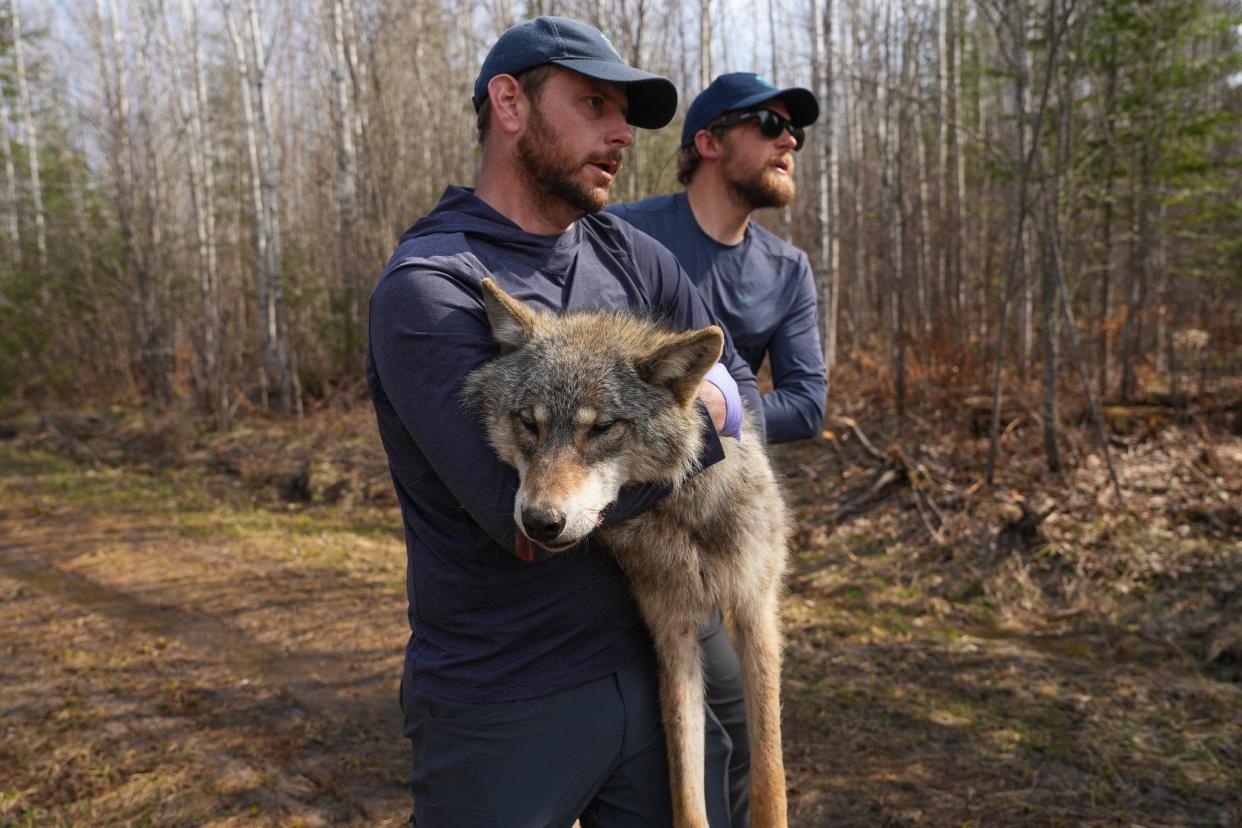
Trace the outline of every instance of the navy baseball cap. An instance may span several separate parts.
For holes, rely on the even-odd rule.
[[[670,122],[677,108],[677,89],[667,78],[630,67],[622,59],[605,35],[593,27],[564,17],[543,16],[513,26],[501,35],[486,57],[475,83],[472,100],[476,113],[488,98],[488,82],[498,74],[517,75],[527,70],[551,63],[595,79],[625,85],[628,97],[628,123],[641,128],[658,129]]]
[[[779,99],[787,106],[793,126],[801,127],[814,123],[819,116],[819,106],[816,96],[808,89],[797,87],[778,89],[761,75],[749,72],[737,72],[718,76],[690,105],[682,132],[682,146],[690,145],[698,131],[705,128],[719,116],[727,112],[751,108],[774,99]]]

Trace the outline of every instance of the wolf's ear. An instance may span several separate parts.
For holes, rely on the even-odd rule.
[[[693,399],[704,376],[719,359],[723,349],[724,335],[720,328],[715,325],[679,334],[639,360],[636,366],[641,378],[654,385],[669,387],[680,404],[686,405]]]
[[[482,285],[485,310],[491,326],[493,336],[501,346],[502,354],[518,349],[526,344],[533,334],[537,320],[536,314],[523,304],[506,293],[490,278],[483,278]]]

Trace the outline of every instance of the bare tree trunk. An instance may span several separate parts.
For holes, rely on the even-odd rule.
[[[844,39],[850,47],[852,59],[849,63],[856,76],[851,109],[852,115],[850,127],[851,153],[853,161],[853,294],[851,298],[852,338],[852,349],[856,359],[865,344],[864,327],[864,315],[867,292],[866,278],[867,268],[865,253],[864,218],[865,193],[864,188],[865,146],[863,138],[863,103],[865,91],[862,77],[861,56],[861,29],[859,21],[858,4],[850,4],[851,34]]]
[[[216,225],[215,160],[215,145],[212,131],[204,120],[208,110],[207,77],[202,54],[202,39],[197,3],[181,0],[182,16],[188,19],[192,44],[191,64],[194,82],[194,128],[198,135],[198,150],[201,160],[204,208],[202,212],[205,247],[203,254],[204,266],[207,282],[203,285],[204,293],[206,368],[210,396],[209,410],[215,413],[217,427],[224,428],[228,427],[229,409],[226,377],[220,354],[220,341],[224,334],[224,321],[221,303],[221,282]]]
[[[1043,190],[1044,242],[1043,250],[1045,258],[1041,281],[1041,347],[1044,371],[1043,418],[1043,438],[1046,462],[1051,473],[1060,474],[1062,466],[1057,440],[1059,418],[1057,407],[1057,352],[1056,323],[1057,287],[1063,265],[1060,256],[1060,249],[1053,239],[1059,237],[1059,179],[1061,175],[1060,164],[1052,172],[1050,180],[1042,165],[1043,153],[1039,136],[1034,136],[1035,152],[1040,164],[1041,177],[1045,179]],[[1055,0],[1049,0],[1049,29],[1055,26]]]
[[[270,406],[269,391],[275,369],[272,358],[271,328],[266,322],[269,304],[270,276],[268,270],[267,235],[261,230],[265,213],[258,145],[258,139],[248,56],[232,7],[231,0],[221,0],[230,39],[233,45],[240,84],[240,93],[249,168],[250,196],[253,218],[252,239],[255,250],[256,289],[258,302],[262,355],[260,376],[261,400],[264,407]]]
[[[1142,351],[1144,328],[1143,316],[1146,312],[1150,240],[1149,199],[1153,188],[1149,131],[1144,130],[1132,191],[1130,262],[1127,275],[1126,315],[1122,341],[1120,398],[1124,402],[1132,400],[1137,392],[1137,378],[1135,365]]]
[[[950,126],[948,138],[954,197],[950,205],[950,227],[945,243],[952,253],[947,263],[950,272],[946,278],[955,308],[953,329],[961,331],[968,338],[966,290],[966,284],[963,265],[964,231],[962,212],[966,199],[966,181],[964,157],[958,124],[961,96],[961,48],[963,28],[961,8],[957,0],[949,0],[950,44],[950,92],[948,113]]]
[[[330,16],[331,20],[334,91],[334,115],[337,150],[337,196],[339,215],[338,246],[338,272],[342,274],[346,313],[343,355],[347,366],[352,364],[360,346],[362,278],[360,272],[359,250],[357,244],[360,224],[357,207],[356,186],[358,178],[358,166],[355,124],[357,120],[351,78],[355,73],[347,57],[346,32],[343,0],[331,0]]]
[[[1011,19],[1012,51],[1014,63],[1013,103],[1015,112],[1015,158],[1022,159],[1027,155],[1027,128],[1030,115],[1029,79],[1029,64],[1027,52],[1026,12],[1022,3],[1014,3]],[[1029,225],[1024,225],[1019,238],[1018,260],[1020,269],[1018,275],[1021,292],[1021,303],[1018,321],[1018,376],[1025,381],[1031,361],[1033,309],[1034,302],[1033,283],[1029,277],[1031,270],[1030,263],[1031,245]],[[1014,198],[1025,198],[1025,189],[1015,186]],[[1036,135],[1032,140],[1032,153],[1037,139]]]
[[[1058,26],[1052,29],[1039,105],[1033,112],[1030,133],[1033,137],[1030,150],[1018,158],[1019,166],[1015,200],[1016,217],[1008,277],[1002,290],[999,325],[996,343],[993,383],[993,408],[989,437],[989,456],[985,475],[988,486],[993,484],[999,441],[999,429],[1002,375],[1009,306],[1011,302],[1016,276],[1022,260],[1023,240],[1027,224],[1027,192],[1042,126],[1042,121],[1052,84],[1051,74],[1054,68],[1063,28]],[[1026,19],[1024,10],[1019,4],[1016,9],[1018,20],[1012,20],[1003,10],[993,22],[999,44],[1004,44],[1006,26],[1010,29],[1010,43],[1015,45],[1009,56],[1009,65],[1015,76],[1015,85],[1022,85],[1026,77],[1025,35]],[[1025,139],[1021,137],[1027,131],[1024,121],[1020,120],[1018,126],[1020,137],[1018,143],[1025,147]],[[1020,41],[1022,46],[1020,55],[1015,47]],[[1022,95],[1016,91],[1014,96],[1019,99]]]
[[[270,124],[270,106],[264,79],[266,64],[257,9],[254,0],[246,0],[247,30],[244,37],[233,14],[231,0],[222,0],[230,36],[234,46],[241,83],[241,90],[251,171],[251,195],[254,209],[256,261],[259,307],[259,322],[262,334],[264,404],[268,404],[268,385],[274,383],[280,411],[289,412],[293,406],[293,392],[284,329],[283,292],[281,287],[278,216],[279,212],[276,202],[276,174]]]
[[[247,13],[249,25],[249,43],[258,127],[264,209],[263,231],[267,237],[268,272],[270,276],[269,302],[265,323],[272,345],[272,356],[278,385],[280,411],[290,412],[294,406],[292,377],[286,339],[278,194],[269,87],[267,80],[267,64],[256,0],[247,0]]]
[[[951,259],[950,241],[952,233],[948,207],[950,188],[949,155],[949,132],[951,116],[949,110],[950,86],[950,52],[952,42],[949,32],[949,21],[952,14],[951,0],[938,0],[937,54],[939,106],[939,121],[937,135],[938,169],[941,176],[937,192],[938,222],[940,242],[932,298],[932,315],[936,333],[952,331],[956,326],[946,325],[945,308],[948,298],[948,277]]]
[[[6,220],[8,235],[8,253],[7,260],[14,269],[20,263],[21,253],[20,205],[18,194],[15,169],[9,132],[10,114],[7,99],[0,93],[0,142],[3,146],[6,181]]]
[[[828,0],[822,8],[819,0],[813,0],[811,9],[813,28],[813,86],[817,97],[825,104],[823,138],[814,155],[815,192],[814,223],[815,227],[817,283],[820,301],[821,339],[826,370],[830,371],[835,358],[837,299],[839,291],[839,257],[837,239],[836,197],[837,171],[833,144],[836,132],[833,117],[832,26],[833,2]]]
[[[835,6],[833,0],[825,0],[825,70],[823,103],[826,136],[824,150],[829,173],[829,190],[827,228],[829,249],[828,264],[828,298],[821,324],[826,371],[830,374],[835,363],[840,299],[840,189],[838,131],[836,120],[836,71],[834,42]]]
[[[46,235],[46,223],[40,173],[39,140],[28,83],[21,26],[21,18],[18,0],[9,1],[13,41],[12,47],[18,92],[18,102],[28,156],[31,198],[35,228],[35,237],[39,268],[40,292],[44,305],[48,303],[50,296],[45,280],[49,277]]]
[[[195,225],[196,254],[202,317],[198,324],[199,380],[204,408],[212,417],[217,428],[227,427],[228,410],[219,361],[220,314],[219,295],[219,280],[215,231],[214,164],[210,132],[204,125],[206,97],[197,6],[186,0],[180,0],[181,21],[187,28],[180,41],[174,38],[169,15],[160,0],[159,9],[165,40],[165,53],[177,92],[177,105],[189,138],[188,167],[191,202]],[[173,44],[189,39],[190,69],[192,76],[188,85],[183,80],[180,67],[181,49],[175,52]]]
[[[130,318],[132,344],[138,353],[132,355],[132,361],[141,386],[148,397],[159,398],[162,392],[158,370],[152,360],[155,321],[151,318],[150,301],[152,286],[147,262],[136,232],[138,205],[136,172],[138,167],[130,121],[130,85],[125,66],[125,39],[115,0],[103,0],[96,0],[95,15],[100,42],[104,102],[108,115],[108,135],[111,141],[113,187],[122,245],[120,271],[133,282],[134,300],[126,304],[126,311]]]
[[[713,0],[700,0],[699,5],[700,18],[699,23],[699,66],[700,70],[699,89],[704,91],[711,82],[713,77],[712,43],[713,39]]]
[[[167,217],[166,176],[160,131],[165,113],[154,111],[156,96],[154,86],[156,79],[152,69],[150,51],[155,42],[147,37],[135,52],[137,76],[137,98],[149,104],[139,108],[137,118],[142,149],[142,174],[137,181],[143,185],[135,190],[142,195],[141,211],[144,243],[140,246],[142,286],[140,298],[147,323],[147,340],[144,344],[144,352],[155,400],[161,406],[171,403],[174,396],[175,349],[177,320],[172,315],[171,286],[172,270],[168,265],[164,223]],[[153,19],[154,10],[149,4],[141,7],[141,24],[147,32],[159,27]]]
[[[1115,62],[1110,65],[1105,88],[1105,157],[1103,215],[1101,219],[1103,256],[1100,290],[1097,354],[1097,384],[1099,397],[1104,398],[1108,394],[1111,353],[1111,342],[1110,319],[1112,303],[1113,259],[1114,175],[1117,153],[1115,137],[1117,66]],[[1115,33],[1111,39],[1111,51],[1115,53],[1117,40]]]
[[[889,88],[899,89],[902,85],[897,65],[902,61],[894,47],[893,0],[884,0],[884,81],[878,86],[879,102],[877,115],[881,134],[880,143],[882,156],[881,187],[884,197],[884,211],[889,217],[886,222],[890,232],[890,286],[891,354],[894,377],[895,412],[899,417],[904,415],[906,388],[904,336],[904,255],[905,237],[902,174],[902,135],[900,109],[894,105]]]
[[[918,200],[917,269],[916,283],[918,304],[917,315],[924,337],[930,341],[934,335],[933,321],[937,314],[936,309],[939,305],[939,280],[933,272],[932,255],[930,248],[931,223],[929,206],[930,192],[926,143],[924,139],[924,123],[922,106],[917,103],[919,94],[917,72],[913,70],[909,73],[910,85],[906,94],[916,102],[913,108],[913,140],[915,144],[915,160],[917,172]],[[917,69],[917,50],[912,48],[910,58]]]

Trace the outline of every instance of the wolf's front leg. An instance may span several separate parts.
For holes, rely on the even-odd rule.
[[[750,809],[752,828],[787,828],[787,801],[782,749],[780,708],[781,642],[777,588],[773,586],[754,599],[734,608],[734,623],[743,675],[743,686],[746,702],[751,753]]]
[[[649,617],[648,624],[655,640],[660,669],[660,698],[668,753],[675,828],[709,828],[706,812],[706,799],[704,783],[705,759],[705,705],[700,647],[695,626],[683,620],[653,623]]]

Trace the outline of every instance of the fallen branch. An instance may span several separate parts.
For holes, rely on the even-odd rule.
[[[834,423],[852,432],[863,448],[874,458],[883,462],[887,459],[884,454],[877,449],[868,438],[856,421],[851,418],[842,416],[833,418]]]

